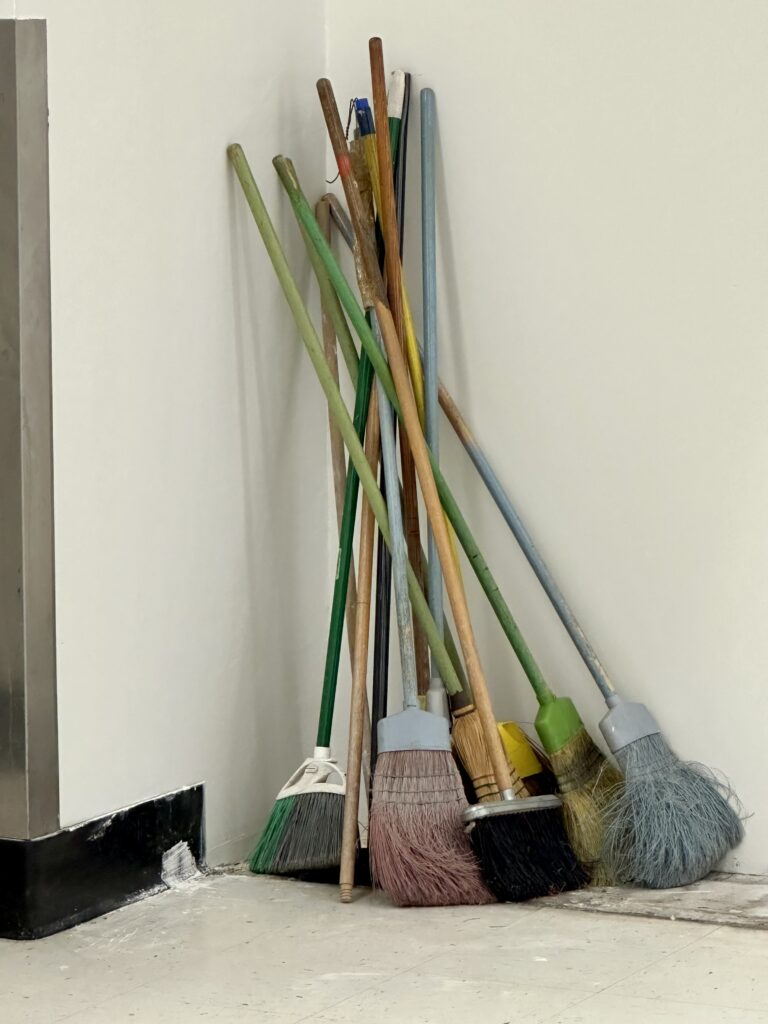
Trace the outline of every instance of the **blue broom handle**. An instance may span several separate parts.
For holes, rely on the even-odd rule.
[[[615,693],[615,689],[603,665],[543,559],[523,522],[484,453],[472,434],[453,400],[443,388],[442,395],[444,409],[456,433],[508,526],[518,542],[523,552],[604,698],[608,699]]]
[[[422,229],[422,269],[423,291],[425,399],[426,421],[426,440],[436,461],[439,461],[439,423],[437,347],[435,188],[435,95],[432,89],[422,89],[420,96]],[[429,606],[438,628],[442,630],[444,620],[442,582],[439,559],[432,527],[428,531],[428,594]]]
[[[404,702],[405,707],[419,707],[413,627],[408,593],[407,574],[408,557],[404,531],[395,445],[393,411],[381,382],[377,377],[382,459],[386,484],[386,491],[389,519],[396,612],[401,661]],[[384,350],[377,317],[373,313],[371,319],[376,342]]]

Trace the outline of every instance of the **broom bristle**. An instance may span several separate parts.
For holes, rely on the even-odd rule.
[[[575,854],[590,876],[591,885],[615,885],[615,877],[603,859],[602,850],[605,833],[607,807],[618,792],[622,779],[621,775],[595,744],[586,729],[582,729],[559,751],[549,755],[553,771],[557,779],[563,807],[563,818],[567,834]]]
[[[481,865],[486,883],[493,894],[500,901],[518,902],[578,888],[586,884],[588,878],[568,843],[559,808],[534,809],[476,819],[470,831],[471,843]]]
[[[369,832],[371,872],[374,883],[387,892],[397,906],[440,906],[462,904],[484,904],[494,900],[484,883],[462,824],[462,812],[468,807],[457,769],[449,751],[417,751],[407,750],[379,753],[375,770]]]
[[[249,869],[255,873],[273,873],[273,865],[288,822],[293,811],[295,797],[288,797],[275,801],[268,819],[249,861]]]
[[[488,752],[479,715],[473,704],[454,712],[452,738],[456,752],[472,782],[476,797],[478,802],[498,801],[500,797]],[[513,774],[513,790],[516,796],[522,798],[532,795],[523,779]]]
[[[288,875],[337,867],[340,863],[344,800],[344,795],[325,792],[310,792],[277,800],[269,820],[250,862],[251,870],[257,873],[281,874]]]
[[[650,888],[668,888],[691,884],[706,876],[743,837],[742,821],[729,803],[730,789],[705,766],[681,761],[669,748],[661,734],[657,733],[633,741],[616,754],[625,776],[624,785],[610,805],[604,844],[604,859],[619,881]]]

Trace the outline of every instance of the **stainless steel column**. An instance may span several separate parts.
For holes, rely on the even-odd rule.
[[[55,830],[59,823],[54,600],[49,218],[48,201],[48,129],[46,27],[44,21],[0,20],[0,838],[33,838]]]

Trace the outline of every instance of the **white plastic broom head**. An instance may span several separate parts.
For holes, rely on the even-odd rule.
[[[331,749],[327,747],[316,747],[312,758],[306,759],[287,781],[278,794],[276,800],[292,796],[298,796],[311,793],[330,793],[345,796],[346,788],[346,778],[337,761],[331,757]]]

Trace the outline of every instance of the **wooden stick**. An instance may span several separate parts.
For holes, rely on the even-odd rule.
[[[355,655],[353,667],[347,769],[347,789],[345,797],[340,873],[340,900],[344,903],[351,902],[354,883],[359,812],[361,767],[365,770],[367,759],[364,749],[364,740],[369,731],[366,727],[367,677],[374,538],[376,519],[369,501],[364,497],[361,518],[358,562],[359,576],[356,607],[354,649]],[[371,398],[365,438],[365,453],[372,471],[376,471],[379,455],[379,420],[377,396],[375,392]]]
[[[343,517],[344,494],[346,485],[346,451],[341,433],[329,408],[328,414],[331,455],[338,531],[340,531]],[[322,332],[325,355],[335,383],[339,387],[339,379],[336,334],[333,317],[324,298],[327,290],[321,287]],[[351,565],[345,614],[351,670],[354,677],[357,593],[354,556]],[[324,197],[316,205],[317,219],[329,244],[331,240],[331,222],[328,202]],[[370,788],[370,730],[366,729],[363,738],[363,770],[366,796]],[[365,720],[370,721],[370,711],[366,689],[363,690],[363,712]],[[316,269],[332,290],[321,262]],[[339,316],[344,317],[339,306],[337,312]],[[338,307],[338,298],[332,293]],[[312,244],[305,238],[309,249]],[[378,433],[378,418],[375,426]]]
[[[385,248],[385,262],[388,299],[401,348],[405,351],[405,325],[402,290],[400,247],[390,139],[388,128],[386,80],[381,39],[375,37],[369,41],[369,52],[381,205],[379,212]],[[400,443],[404,504],[404,523],[409,561],[422,587],[420,528],[415,468],[408,438],[401,436]],[[422,696],[428,692],[430,679],[429,654],[424,634],[414,616],[413,621],[418,689]]]

